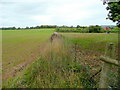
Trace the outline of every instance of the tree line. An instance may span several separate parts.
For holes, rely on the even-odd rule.
[[[54,25],[42,25],[40,26],[33,26],[35,27],[31,26],[33,27],[28,27],[28,26],[24,28],[18,27],[19,28],[15,27],[4,27],[0,28],[0,30],[13,30],[26,29],[35,29],[48,28],[81,28],[79,27],[84,28],[86,28],[86,26],[82,26],[78,25],[76,27],[74,26],[68,26],[64,25],[60,26]]]
[[[48,28],[57,28],[57,25],[43,25],[39,26],[33,26],[35,27],[31,26],[33,27],[28,27],[28,26],[24,28],[18,27],[19,28],[13,27],[4,27],[0,28],[0,30],[15,30],[19,29],[17,30],[22,29],[35,29]]]
[[[77,25],[76,27],[74,26],[68,26],[64,25],[60,26],[54,25],[40,25],[42,26],[28,27],[23,28],[17,27],[19,28],[13,27],[6,27],[0,28],[2,30],[22,30],[23,29],[24,30],[29,29],[27,30],[31,29],[35,29],[50,28],[56,28],[56,31],[59,32],[74,32],[89,33],[97,33],[106,32],[109,30],[103,30],[102,26],[96,25],[87,26],[83,26]],[[117,27],[110,26],[107,28],[111,29],[109,31],[111,30],[111,32],[118,32],[119,28]]]
[[[91,26],[87,27],[82,27],[78,26],[80,27],[77,26],[76,28],[56,28],[56,31],[59,32],[73,32],[86,33],[106,33],[104,32],[109,33],[116,33],[120,31],[120,29],[117,27],[109,27],[106,29],[98,25],[93,26],[92,24]]]

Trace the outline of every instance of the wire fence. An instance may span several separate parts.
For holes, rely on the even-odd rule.
[[[89,83],[86,84],[93,86],[92,87],[108,88],[118,88],[118,84],[119,72],[118,74],[119,65],[117,66],[113,64],[112,65],[109,61],[107,62],[101,60],[99,55],[97,55],[93,52],[86,52],[83,50],[81,48],[79,44],[75,43],[72,47],[71,52],[73,57],[73,61],[78,64],[80,64],[83,66],[80,69],[81,73],[83,70],[82,70],[83,68],[87,70],[83,72],[87,74],[86,77],[83,78],[86,79]],[[113,61],[115,57],[116,59],[115,55],[115,51],[114,44],[110,44],[108,45],[107,45],[105,53],[105,55],[110,57],[113,58]],[[116,61],[117,63],[117,60]]]

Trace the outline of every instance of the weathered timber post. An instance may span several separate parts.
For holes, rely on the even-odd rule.
[[[120,67],[120,44],[120,43],[118,43],[118,63]],[[118,86],[117,84],[118,88],[120,88],[120,68],[119,66],[118,68]],[[120,33],[119,34],[120,36]],[[119,40],[119,39],[118,38],[118,40]]]
[[[74,51],[75,53],[74,58],[74,62],[76,62],[77,56],[77,43],[75,43]]]
[[[108,88],[108,74],[110,70],[111,64],[108,62],[103,62],[102,69],[100,77],[99,88]],[[105,56],[106,56],[110,58],[114,58],[115,54],[114,56],[115,50],[115,48],[113,43],[112,43],[108,44],[108,46],[106,47]]]

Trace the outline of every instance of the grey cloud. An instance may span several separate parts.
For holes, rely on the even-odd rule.
[[[29,24],[27,25],[32,25],[33,23],[31,21],[31,17],[35,15],[42,15],[47,14],[47,7],[51,4],[45,3],[25,3],[19,2],[21,3],[16,2],[18,3],[12,2],[6,2],[4,3],[0,3],[2,6],[0,9],[1,11],[0,18],[2,18],[2,23],[3,27],[5,24],[6,26],[17,25],[18,27],[18,24],[25,23],[26,25]]]
[[[93,4],[87,7],[88,6],[84,6],[86,7],[81,10],[88,11],[88,10],[92,12],[90,13],[94,13],[93,15],[92,17],[86,18],[78,18],[80,17],[79,15],[76,21],[76,19],[72,21],[72,19],[70,22],[70,17],[66,19],[66,17],[68,17],[63,14],[65,13],[60,13],[56,12],[57,11],[56,9],[58,6],[61,12],[65,10],[61,10],[62,6],[63,5],[69,4],[69,0],[62,0],[63,1],[59,0],[42,0],[42,2],[7,2],[3,2],[3,0],[2,1],[2,3],[0,0],[0,19],[2,23],[1,23],[0,27],[5,26],[14,26],[19,27],[32,26],[44,24],[49,24],[66,25],[77,25],[75,24],[84,25],[88,25],[94,23],[104,24],[105,23],[109,23],[109,22],[105,22],[105,18],[107,17],[107,12],[101,10],[106,10],[101,7],[105,7],[104,6],[98,3],[94,5]],[[54,16],[50,17],[50,21],[45,23],[40,20],[41,19],[36,20],[32,17],[37,16],[50,16],[48,15],[52,15]],[[72,13],[65,15],[69,15],[73,13],[76,14],[80,13],[81,8],[77,8],[78,10],[77,12],[73,11],[75,10],[73,9]],[[82,5],[81,1],[77,0],[74,1],[81,3],[77,5]],[[51,8],[53,11],[55,10],[55,12],[53,12],[52,13]],[[95,13],[97,10],[100,12]],[[71,4],[72,2],[74,0],[71,0]],[[110,21],[110,24],[114,24],[112,23]],[[87,3],[87,0],[86,1]],[[100,18],[102,19],[99,19]]]

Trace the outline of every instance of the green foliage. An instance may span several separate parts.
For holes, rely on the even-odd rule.
[[[0,30],[22,30],[20,29],[24,30],[29,29],[29,30],[33,29],[37,29],[48,28],[57,28],[57,25],[42,25],[40,26],[28,27],[28,26],[24,28],[17,27],[19,28],[13,27],[4,27],[0,28]]]
[[[114,27],[114,28],[109,30],[105,30],[100,26],[96,25],[96,26],[85,27],[73,28],[56,28],[56,32],[71,32],[84,33],[104,33],[108,32],[113,33],[118,33],[120,30],[118,27]]]
[[[120,31],[120,28],[119,27],[115,27],[112,29]]]
[[[105,0],[104,3],[105,5],[106,1],[108,6],[105,8],[109,11],[108,15],[108,19],[112,20],[112,21],[117,23],[117,24],[120,29],[120,1],[118,0],[118,2],[107,2],[107,0]]]
[[[5,27],[7,28],[4,27],[2,28],[0,28],[0,30],[16,30],[16,27]]]
[[[89,33],[101,33],[101,27],[97,25],[95,26],[90,26],[89,29]]]
[[[77,24],[77,28],[80,28],[79,24],[78,26]]]
[[[56,25],[41,25],[40,28],[56,28],[58,26]]]
[[[85,29],[81,28],[57,28],[56,31],[59,32],[75,32],[84,33],[88,33],[88,31],[89,33],[88,28],[83,28]]]

